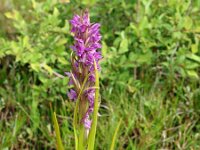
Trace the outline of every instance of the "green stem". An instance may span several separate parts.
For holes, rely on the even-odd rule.
[[[77,133],[77,121],[78,119],[77,114],[80,101],[80,98],[83,91],[85,85],[88,78],[88,77],[87,75],[83,82],[83,84],[80,90],[77,100],[75,107],[74,114],[73,125],[74,129],[75,143],[75,149],[78,150],[79,144]]]
[[[86,139],[85,128],[82,122],[82,120],[84,117],[87,111],[88,106],[87,105],[87,101],[86,101],[83,99],[81,99],[79,103],[79,150],[85,150]]]
[[[84,145],[85,141],[84,143],[85,138],[84,140],[85,136],[85,129],[83,125],[82,124],[80,128],[79,139],[79,150],[85,150],[85,145],[84,147],[85,143]]]

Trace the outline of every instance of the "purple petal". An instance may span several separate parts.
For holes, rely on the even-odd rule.
[[[83,117],[83,122],[84,126],[86,129],[90,129],[91,125],[91,120],[89,120],[89,114],[87,112],[84,118]]]
[[[70,100],[74,100],[74,102],[77,98],[77,95],[75,91],[72,89],[67,93],[69,94],[67,94]]]

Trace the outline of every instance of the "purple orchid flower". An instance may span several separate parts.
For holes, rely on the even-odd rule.
[[[71,26],[72,26],[71,33],[73,33],[74,37],[74,44],[71,48],[75,54],[75,55],[72,56],[71,62],[72,66],[72,70],[71,73],[67,73],[67,74],[70,79],[69,84],[74,86],[68,93],[68,95],[69,99],[75,101],[77,98],[84,81],[87,77],[87,81],[84,85],[83,92],[80,97],[80,101],[79,112],[82,113],[81,116],[80,123],[83,123],[86,129],[90,129],[91,124],[90,115],[93,111],[94,106],[95,90],[95,86],[94,88],[95,82],[94,61],[95,61],[97,65],[97,68],[100,72],[100,67],[99,62],[102,58],[101,52],[97,51],[97,50],[101,48],[100,39],[101,41],[101,36],[99,32],[100,27],[100,23],[90,23],[89,13],[86,10],[81,16],[77,15],[74,16],[72,20],[70,20]]]

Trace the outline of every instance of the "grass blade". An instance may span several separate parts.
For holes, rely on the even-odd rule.
[[[117,134],[119,130],[122,120],[121,118],[116,128],[113,136],[111,145],[110,150],[114,150],[115,145],[117,136]]]

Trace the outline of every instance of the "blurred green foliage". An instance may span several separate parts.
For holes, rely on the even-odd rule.
[[[104,58],[101,64],[102,68],[101,77],[101,103],[99,123],[97,129],[97,138],[96,149],[109,149],[113,133],[120,119],[122,119],[122,125],[117,145],[118,149],[200,149],[200,121],[199,117],[200,113],[200,40],[200,0],[111,0],[84,0],[80,1],[58,0],[1,0],[0,9],[0,117],[0,149],[54,149],[56,141],[49,108],[51,103],[58,116],[58,120],[62,133],[62,138],[66,149],[74,149],[74,141],[72,123],[72,117],[74,104],[67,100],[66,92],[68,88],[68,80],[63,73],[70,70],[69,60],[71,51],[70,46],[73,42],[68,21],[74,14],[79,13],[85,8],[89,8],[92,22],[101,22],[102,44],[102,53]]]

